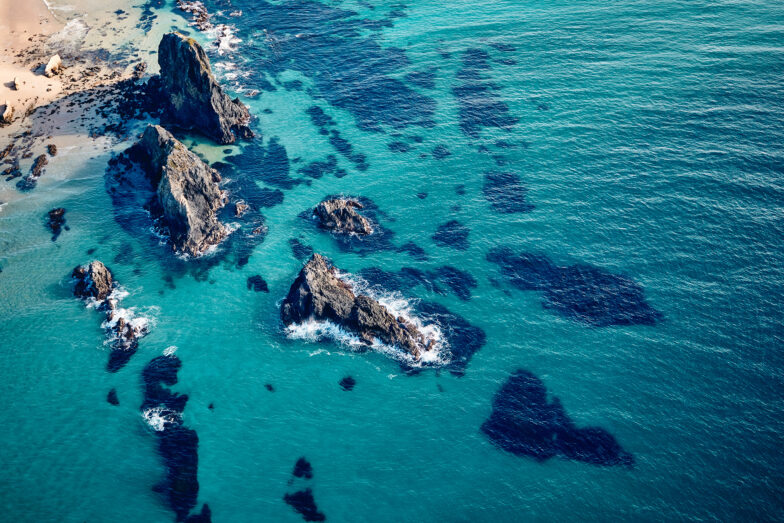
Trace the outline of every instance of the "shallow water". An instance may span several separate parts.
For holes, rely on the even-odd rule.
[[[73,149],[56,156],[36,189],[2,208],[0,215],[0,388],[5,407],[0,435],[1,492],[8,521],[172,521],[165,498],[151,489],[166,475],[154,435],[142,417],[142,368],[173,345],[182,364],[174,390],[189,395],[182,421],[199,435],[199,504],[208,503],[215,521],[300,521],[283,496],[310,487],[319,510],[331,521],[429,521],[665,519],[780,520],[782,516],[782,346],[784,106],[784,14],[777,2],[570,2],[265,3],[252,0],[205,1],[216,23],[231,24],[241,42],[223,55],[172,8],[159,9],[150,34],[160,34],[174,23],[204,43],[221,78],[250,105],[258,138],[250,145],[217,148],[194,136],[186,142],[211,161],[222,160],[228,187],[281,189],[283,202],[261,210],[269,232],[246,261],[234,251],[206,271],[188,272],[146,228],[121,226],[103,180],[111,151]],[[401,290],[403,298],[439,303],[485,332],[486,340],[461,373],[430,370],[408,376],[396,361],[374,351],[359,353],[333,342],[287,338],[277,308],[302,264],[290,247],[292,237],[331,258],[343,271],[458,268],[477,280],[467,300],[441,286],[416,284]],[[633,457],[633,466],[599,466],[559,455],[546,460],[505,452],[480,430],[502,385],[518,368],[534,374],[577,427],[602,427]],[[101,315],[72,297],[68,278],[73,267],[93,259],[104,261],[128,293],[122,304],[151,320],[150,332],[125,368],[110,374]],[[385,241],[344,245],[299,216],[329,194],[362,196],[376,203]],[[621,280],[636,289],[619,309],[650,321],[597,321],[617,318],[601,307]],[[502,246],[514,255],[534,254],[539,262],[509,271],[487,255]],[[65,206],[68,229],[54,243],[44,225],[47,210]],[[292,478],[293,465],[303,455],[313,466],[313,479]],[[297,170],[315,161],[337,164],[317,179]],[[270,292],[249,290],[247,278],[261,275]],[[397,250],[409,241],[424,249],[427,259]],[[338,384],[350,374],[357,382],[350,392]],[[105,401],[109,389],[116,387],[119,407]],[[330,117],[313,122],[313,105]]]

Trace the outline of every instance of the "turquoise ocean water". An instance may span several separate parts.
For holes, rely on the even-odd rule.
[[[199,503],[209,503],[214,521],[299,521],[302,517],[283,501],[284,494],[310,487],[319,510],[331,521],[781,520],[784,515],[782,300],[784,296],[784,76],[784,10],[776,1],[449,2],[266,2],[215,0],[205,6],[242,41],[222,53],[169,5],[155,11],[180,30],[189,32],[207,47],[219,77],[250,106],[258,138],[251,144],[219,148],[195,136],[185,141],[220,166],[229,184],[243,182],[265,190],[271,205],[261,210],[269,233],[245,261],[230,254],[204,272],[183,271],[148,232],[121,226],[106,188],[105,171],[110,155],[127,147],[70,149],[51,161],[78,173],[59,183],[44,183],[0,211],[0,390],[4,408],[0,425],[0,492],[6,521],[172,521],[173,513],[153,487],[166,475],[153,433],[140,414],[143,367],[171,345],[183,363],[175,390],[189,395],[183,422],[199,434]],[[421,285],[403,291],[401,298],[438,302],[485,332],[486,340],[460,375],[430,370],[408,376],[394,360],[376,352],[357,353],[334,341],[289,339],[279,323],[278,306],[303,263],[291,252],[292,237],[331,258],[343,270],[457,267],[476,279],[468,300]],[[635,458],[632,467],[602,466],[557,457],[539,460],[502,451],[480,430],[500,386],[518,368],[535,374],[578,426],[602,426]],[[554,307],[545,291],[520,289],[486,255],[498,247],[545,256],[558,267],[586,264],[633,280],[657,314],[653,324],[592,325]],[[122,304],[151,319],[152,327],[129,364],[109,374],[100,314],[72,297],[69,276],[75,265],[102,259],[128,293]],[[371,198],[396,247],[412,241],[424,250],[427,260],[391,249],[347,250],[299,216],[331,193]],[[65,206],[69,228],[53,243],[43,223],[46,210]],[[433,240],[438,227],[454,219],[468,231],[467,246]],[[307,111],[316,105],[333,120],[324,129],[351,145],[322,134]],[[318,178],[298,170],[331,155],[337,165]],[[313,465],[313,479],[291,479],[294,463],[302,455]],[[270,292],[248,291],[246,280],[260,274]],[[492,172],[516,181],[492,191]],[[337,385],[348,374],[357,381],[350,393]],[[498,198],[522,204],[500,213]],[[117,388],[119,407],[106,402],[109,389]]]

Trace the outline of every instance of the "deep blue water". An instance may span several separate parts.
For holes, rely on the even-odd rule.
[[[173,258],[129,198],[110,198],[105,172],[110,156],[131,144],[121,142],[111,151],[70,151],[55,160],[78,174],[55,186],[44,183],[0,212],[0,367],[4,406],[0,451],[2,501],[8,521],[166,521],[198,514],[206,503],[214,521],[298,521],[304,517],[341,521],[781,520],[783,511],[782,330],[784,207],[784,10],[774,1],[693,2],[352,2],[213,0],[205,2],[215,24],[228,24],[241,42],[219,53],[211,34],[198,33],[172,5],[152,10],[151,36],[176,28],[204,43],[220,79],[251,108],[256,140],[223,148],[193,135],[183,139],[220,168],[227,190],[251,204],[253,211],[218,252],[200,261]],[[329,256],[342,271],[361,277],[374,293],[439,326],[449,352],[438,367],[414,368],[377,351],[360,352],[311,328],[291,337],[279,322],[279,303],[312,251]],[[110,374],[100,314],[71,297],[69,275],[73,267],[93,259],[105,261],[128,294],[121,303],[152,322],[150,331],[125,367]],[[319,200],[336,193],[361,198],[379,233],[365,240],[332,237],[303,217]],[[175,432],[154,431],[140,414],[160,406],[184,411]],[[52,206],[66,206],[69,229],[53,242],[41,219]],[[190,478],[179,490],[164,487],[173,470]],[[119,405],[106,401],[114,388]]]

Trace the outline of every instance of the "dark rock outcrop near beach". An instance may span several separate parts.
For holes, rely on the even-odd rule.
[[[205,504],[200,514],[189,515],[196,506],[199,488],[198,477],[198,434],[182,424],[182,415],[189,396],[171,391],[169,388],[177,383],[177,374],[181,366],[181,361],[174,355],[157,357],[149,362],[143,371],[144,391],[144,399],[141,410],[146,419],[155,421],[152,425],[158,440],[158,449],[167,471],[165,479],[153,489],[165,495],[171,509],[175,512],[177,521],[193,522],[198,521],[210,522],[211,518],[209,507]]]
[[[512,374],[496,394],[493,401],[493,410],[489,419],[480,428],[496,446],[513,454],[530,457],[543,461],[556,456],[597,465],[610,466],[618,465],[631,466],[634,461],[633,456],[624,450],[613,436],[604,429],[596,427],[578,428],[570,418],[557,398],[548,399],[546,388],[540,379],[529,372],[521,369]]]
[[[345,198],[337,198],[322,201],[314,208],[314,214],[317,218],[321,227],[330,231],[347,234],[368,235],[373,233],[373,228],[370,221],[359,213],[364,207],[359,201]]]
[[[111,296],[117,284],[109,270],[101,261],[94,261],[87,265],[76,267],[71,274],[74,281],[74,295],[90,303],[94,303],[97,309],[105,312],[105,320],[103,325],[110,342],[111,349],[107,371],[116,372],[126,364],[138,349],[138,340],[147,334],[148,330],[146,321],[136,319],[131,311],[119,308],[117,304],[118,298]]]
[[[335,268],[325,257],[315,253],[298,275],[281,307],[281,318],[284,324],[289,325],[302,322],[312,318],[318,320],[329,320],[357,334],[362,341],[370,346],[376,338],[388,345],[396,346],[411,355],[415,360],[419,360],[423,352],[431,350],[435,345],[435,340],[427,339],[412,323],[401,317],[395,317],[379,302],[366,295],[356,295],[351,285],[337,277]]]
[[[158,62],[160,66],[160,89],[166,106],[168,119],[182,128],[195,130],[223,144],[233,143],[238,138],[250,138],[254,135],[248,126],[250,114],[247,108],[237,99],[231,100],[218,84],[213,75],[209,60],[201,46],[192,38],[173,32],[164,35],[159,45],[158,54]]]
[[[56,208],[49,211],[47,215],[48,217],[47,226],[51,231],[53,235],[52,237],[52,241],[56,241],[63,229],[70,230],[66,224],[65,216],[66,210],[63,208]]]
[[[147,174],[156,191],[157,205],[153,206],[162,219],[169,232],[174,250],[192,255],[202,254],[210,246],[218,244],[227,234],[224,226],[218,221],[216,213],[227,202],[218,184],[221,179],[217,171],[206,165],[200,158],[190,151],[161,126],[149,125],[137,146],[147,168]]]

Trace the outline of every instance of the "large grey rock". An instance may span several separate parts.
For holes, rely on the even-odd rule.
[[[175,32],[164,35],[159,45],[158,60],[160,67],[161,89],[171,120],[180,126],[198,131],[222,144],[234,143],[236,137],[249,138],[254,135],[248,126],[250,114],[247,108],[237,99],[230,99],[216,81],[210,67],[210,62],[203,49],[195,40]]]
[[[371,344],[376,337],[387,345],[397,346],[419,361],[423,351],[432,350],[436,341],[427,338],[410,322],[401,317],[396,318],[379,302],[365,295],[356,295],[350,285],[336,276],[336,268],[325,258],[315,253],[298,275],[281,307],[281,318],[284,324],[289,325],[302,322],[312,318],[318,320],[329,320],[357,334],[364,343]]]
[[[344,198],[338,198],[323,201],[318,204],[314,210],[314,214],[318,219],[321,227],[335,232],[362,235],[368,235],[373,233],[373,228],[369,220],[356,211],[363,209],[363,205],[356,200]]]
[[[145,131],[139,144],[142,153],[146,158],[149,177],[156,189],[156,196],[164,222],[169,230],[173,247],[176,251],[194,255],[202,254],[210,246],[218,244],[226,235],[226,228],[218,221],[216,213],[226,202],[225,197],[218,185],[220,178],[218,172],[212,169],[161,126],[149,125]]]
[[[86,265],[77,267],[72,271],[72,276],[75,280],[74,293],[77,297],[84,299],[94,298],[99,303],[105,302],[112,291],[114,287],[114,281],[111,273],[107,267],[100,261],[94,261]]]

